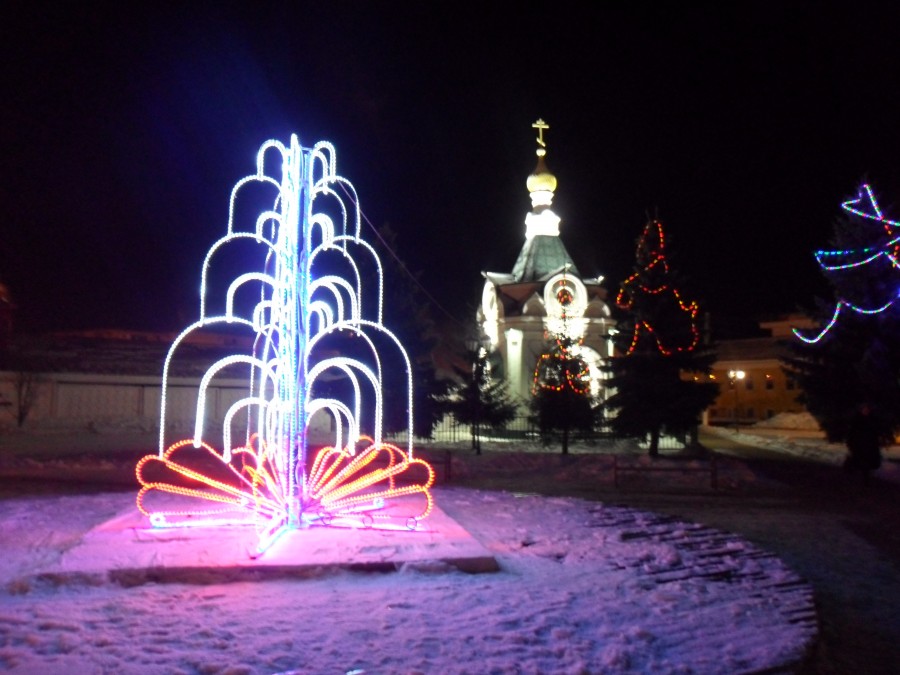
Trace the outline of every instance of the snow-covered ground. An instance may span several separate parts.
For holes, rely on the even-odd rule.
[[[0,501],[0,531],[5,545],[0,571],[0,669],[14,673],[371,673],[723,673],[750,672],[801,659],[813,636],[810,591],[781,561],[736,538],[638,511],[568,498],[550,498],[454,488],[437,489],[437,501],[495,555],[502,568],[498,573],[470,575],[441,564],[410,565],[388,574],[335,571],[306,579],[202,585],[152,584],[129,588],[70,576],[37,577],[35,573],[48,568],[91,526],[130,506],[128,493],[13,498]]]
[[[474,535],[499,560],[500,573],[468,575],[442,564],[406,566],[391,574],[333,571],[302,580],[199,584],[147,584],[128,588],[78,576],[42,576],[94,526],[132,507],[134,492],[14,495],[0,499],[0,670],[16,673],[380,673],[720,673],[752,672],[799,659],[810,644],[812,629],[802,614],[808,606],[805,588],[789,565],[739,537],[718,534],[689,520],[661,516],[650,510],[566,497],[443,487],[436,489],[437,503]],[[847,579],[847,589],[875,584],[891,598],[896,585],[877,553],[844,535],[832,542],[833,558],[821,560],[821,578],[840,577],[863,555],[880,577]],[[842,449],[780,430],[766,436],[742,431],[739,439],[822,463],[839,463]],[[772,506],[725,510],[720,495],[685,496],[679,507],[731,525],[731,519],[761,531]],[[791,536],[803,537],[811,523],[824,528],[817,538],[834,536],[827,516],[803,515],[775,521]],[[855,618],[873,613],[855,600],[840,605]],[[898,620],[898,612],[886,607],[875,612],[883,625]],[[574,454],[614,450],[589,446],[573,448]],[[888,461],[878,475],[893,476],[897,465]],[[30,462],[36,472],[54,462]],[[90,439],[70,440],[73,446],[90,445]],[[713,432],[734,437],[731,429]]]

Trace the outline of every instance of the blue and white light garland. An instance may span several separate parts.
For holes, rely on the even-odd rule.
[[[900,228],[900,222],[885,217],[870,186],[863,183],[856,199],[846,201],[841,205],[844,210],[854,215],[880,223],[884,229],[888,240],[881,245],[855,249],[837,250],[818,250],[814,255],[821,268],[826,272],[858,268],[875,263],[881,259],[887,260],[893,269],[900,269],[900,231],[894,228]],[[872,315],[883,312],[891,307],[898,299],[899,292],[882,305],[871,307],[859,305],[842,298],[838,299],[832,317],[822,330],[812,337],[807,337],[799,329],[793,329],[794,334],[801,340],[810,344],[817,343],[833,328],[842,312],[845,308],[859,314]]]

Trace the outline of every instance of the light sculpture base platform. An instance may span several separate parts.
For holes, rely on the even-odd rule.
[[[427,568],[455,568],[468,573],[494,572],[500,568],[493,556],[460,525],[436,506],[431,515],[414,530],[403,529],[349,528],[316,525],[287,531],[260,557],[250,558],[258,539],[252,526],[153,528],[146,517],[133,508],[90,530],[47,574],[108,580],[128,586],[152,582],[214,583],[275,578],[317,576],[339,570],[370,571],[393,571],[407,566]]]

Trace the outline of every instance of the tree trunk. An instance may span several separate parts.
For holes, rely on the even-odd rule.
[[[472,448],[478,456],[481,454],[481,448],[479,436],[479,426],[477,422],[476,422],[471,425],[472,437]]]
[[[16,374],[15,387],[15,391],[17,407],[16,418],[18,428],[22,428],[29,414],[37,399],[37,378],[33,373],[27,372],[20,372]]]
[[[568,449],[569,429],[564,427],[562,435],[562,455],[568,455]]]
[[[654,429],[650,435],[650,440],[648,452],[650,457],[658,457],[659,452],[660,429]]]

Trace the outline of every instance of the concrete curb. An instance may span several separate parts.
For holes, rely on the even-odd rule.
[[[317,526],[287,532],[261,557],[254,559],[249,554],[257,542],[252,527],[203,527],[160,529],[151,527],[147,519],[134,508],[92,529],[52,567],[37,573],[36,579],[56,584],[113,582],[127,587],[148,583],[192,583],[205,584],[285,578],[306,578],[322,576],[342,571],[389,572],[398,570],[443,571],[452,568],[468,573],[492,573],[500,569],[494,556],[436,505],[430,516],[421,522],[417,530],[386,530],[371,528],[337,528]]]

